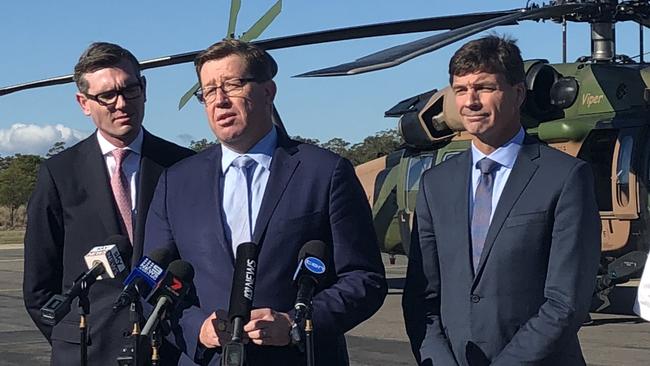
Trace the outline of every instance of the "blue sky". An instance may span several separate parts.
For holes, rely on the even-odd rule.
[[[7,1],[0,3],[0,87],[71,73],[79,54],[93,41],[115,42],[129,49],[141,60],[202,49],[222,38],[226,33],[230,0],[204,0],[187,2],[142,0],[136,1],[115,0],[110,2],[55,0]],[[391,69],[350,77],[293,79],[296,74],[349,61],[378,50],[433,34],[433,32],[331,43],[271,51],[279,65],[277,106],[290,134],[326,141],[337,136],[354,143],[378,131],[396,126],[396,120],[383,118],[383,112],[402,99],[431,89],[444,87],[447,82],[447,64],[450,56],[464,41],[459,42]],[[284,0],[282,12],[259,39],[372,23],[474,12],[501,10],[523,7],[527,1],[441,1],[409,0],[405,1],[349,0],[310,1]],[[44,153],[55,141],[64,140],[71,143],[94,131],[93,123],[82,114],[74,99],[75,86],[68,84],[19,92],[0,97],[0,156],[16,153]],[[196,80],[192,64],[185,64],[144,71],[149,83],[145,127],[155,134],[183,145],[202,138],[214,139],[201,106],[193,99],[182,111],[177,109],[178,99]],[[518,26],[499,27],[495,30],[517,38],[525,59],[545,58],[553,62],[561,62],[561,26],[554,23],[523,22]],[[273,0],[243,0],[237,27],[238,34],[244,31],[273,4]],[[589,53],[589,30],[585,24],[569,24],[569,61]],[[617,52],[633,56],[638,54],[638,27],[630,23],[617,25]]]

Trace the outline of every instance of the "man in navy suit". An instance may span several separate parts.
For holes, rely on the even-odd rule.
[[[276,86],[272,79],[278,66],[268,53],[256,46],[235,40],[225,40],[212,46],[197,56],[195,63],[201,86],[196,96],[204,105],[210,126],[221,143],[168,170],[162,175],[153,199],[146,229],[145,252],[162,247],[176,251],[180,257],[193,265],[196,273],[194,280],[200,305],[185,310],[180,318],[175,341],[184,352],[179,365],[205,364],[216,365],[220,363],[222,347],[230,338],[215,325],[223,320],[221,310],[228,308],[237,245],[249,241],[257,243],[260,252],[251,319],[244,327],[247,342],[247,365],[301,365],[303,356],[290,342],[291,315],[296,293],[292,280],[301,247],[310,240],[322,240],[331,254],[331,270],[325,282],[313,298],[313,316],[316,364],[332,366],[349,364],[344,333],[372,315],[382,304],[387,291],[377,240],[373,228],[370,209],[361,186],[349,161],[324,149],[290,140],[273,126],[272,115]]]
[[[450,81],[464,128],[473,136],[471,149],[429,170],[423,175],[416,206],[416,218],[403,302],[406,325],[416,359],[422,365],[585,365],[576,333],[587,314],[599,260],[600,224],[593,188],[592,171],[586,163],[540,143],[525,134],[520,123],[520,108],[525,98],[524,69],[519,49],[512,40],[491,36],[464,44],[450,60]]]

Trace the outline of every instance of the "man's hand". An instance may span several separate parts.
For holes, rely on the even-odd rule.
[[[205,320],[201,327],[199,338],[200,343],[207,348],[213,348],[220,347],[231,338],[230,329],[228,322],[228,314],[223,310],[218,310]]]
[[[252,343],[259,345],[284,346],[290,343],[290,336],[291,320],[288,314],[275,311],[269,308],[256,309],[251,311],[251,320],[244,326],[244,330]]]

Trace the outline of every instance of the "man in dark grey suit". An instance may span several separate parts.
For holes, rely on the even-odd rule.
[[[592,172],[586,163],[542,144],[525,134],[520,123],[519,109],[525,98],[524,69],[519,49],[512,40],[491,36],[464,44],[450,60],[450,80],[463,126],[473,136],[471,149],[427,171],[422,178],[416,209],[416,219],[403,300],[406,325],[416,359],[424,365],[585,365],[576,333],[587,314],[599,260],[600,224],[593,188]]]
[[[54,328],[40,322],[40,309],[52,295],[64,292],[80,274],[87,270],[83,256],[95,246],[100,245],[111,235],[120,234],[129,237],[133,247],[132,263],[136,264],[142,253],[146,217],[158,178],[163,170],[183,158],[191,155],[192,151],[156,137],[143,129],[146,79],[141,75],[138,61],[130,52],[117,45],[108,43],[93,43],[81,56],[75,68],[75,78],[79,91],[76,96],[83,113],[90,116],[97,128],[97,132],[81,142],[45,161],[40,169],[35,190],[30,199],[27,212],[28,218],[25,240],[24,282],[23,287],[25,304],[30,316],[52,346],[52,365],[77,365],[80,359],[79,315],[74,307]],[[90,302],[88,360],[89,365],[113,365],[132,328],[127,308],[115,314],[111,307],[124,285],[117,279],[104,279],[94,284],[89,293]],[[166,353],[163,362],[175,357]],[[174,350],[166,347],[163,352]]]

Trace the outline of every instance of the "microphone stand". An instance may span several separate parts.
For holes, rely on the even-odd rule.
[[[310,307],[304,307],[301,312],[298,312],[294,320],[290,331],[291,343],[297,346],[300,352],[306,354],[306,366],[315,366],[313,332],[313,324],[311,316],[312,315]],[[301,330],[301,326],[304,321],[304,326]]]
[[[79,325],[80,333],[80,361],[82,366],[87,366],[88,362],[87,349],[87,321],[86,317],[90,312],[90,303],[88,297],[88,292],[89,288],[87,283],[85,280],[80,283],[81,290],[78,297],[78,310],[80,317]]]
[[[151,366],[158,366],[160,357],[159,353],[159,349],[161,342],[160,329],[160,325],[158,324],[155,328],[152,333],[151,340],[152,353],[151,358]]]
[[[142,341],[140,323],[140,315],[142,312],[142,306],[138,298],[131,302],[129,310],[129,318],[132,323],[132,332],[125,346],[122,347],[121,353],[117,358],[117,362],[119,366],[139,366],[145,364],[141,354],[142,350],[140,342]]]
[[[133,365],[136,366],[140,365],[139,360],[139,353],[140,349],[139,345],[140,341],[140,331],[139,314],[138,310],[141,310],[141,304],[139,299],[135,299],[130,305],[129,314],[130,320],[133,325],[131,337],[133,341]]]
[[[315,364],[314,352],[313,333],[313,325],[311,317],[311,311],[308,311],[307,315],[305,318],[305,325],[304,329],[305,333],[305,341],[306,361],[306,366],[314,366]]]

